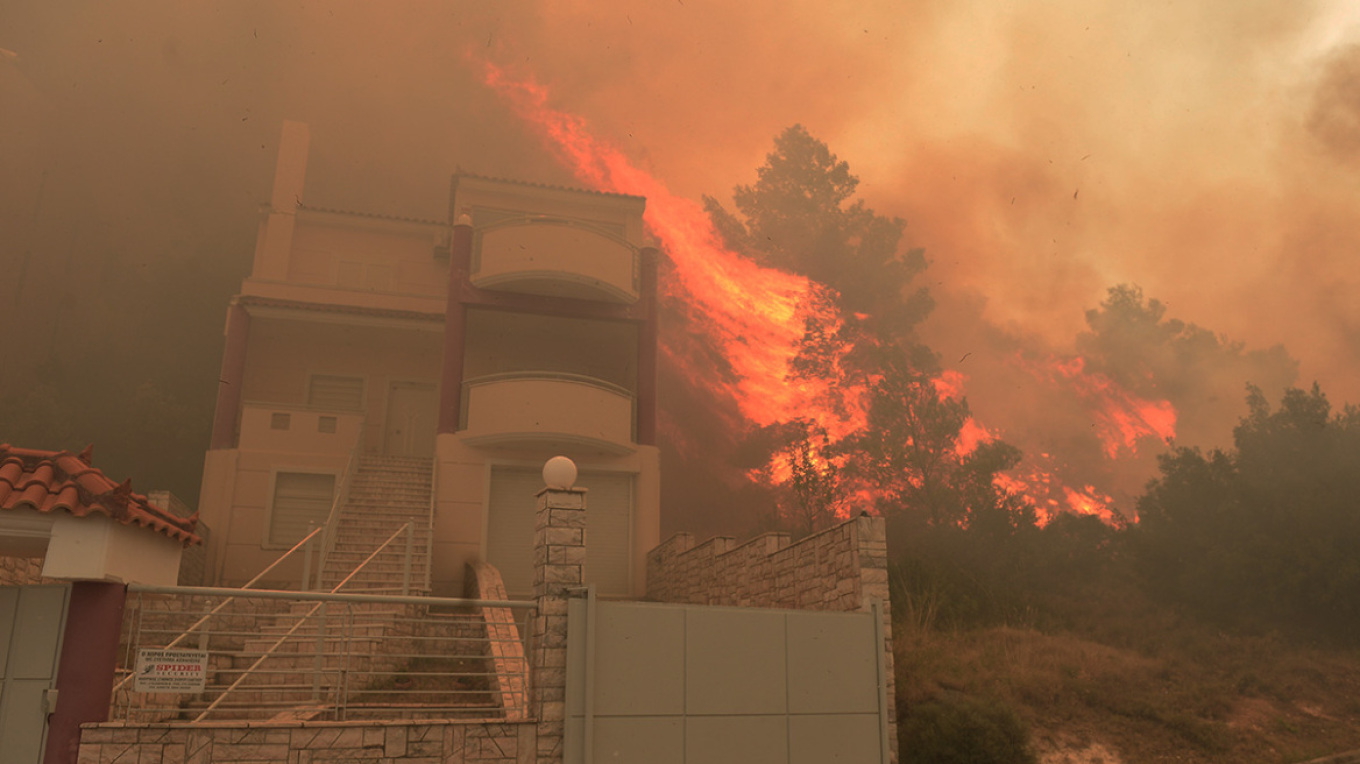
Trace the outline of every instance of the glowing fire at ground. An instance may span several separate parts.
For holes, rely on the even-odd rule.
[[[504,97],[519,117],[538,127],[580,181],[596,190],[647,197],[645,222],[670,256],[678,282],[667,289],[681,289],[687,303],[694,305],[740,380],[728,390],[745,418],[761,426],[799,418],[814,420],[835,441],[863,425],[862,390],[829,390],[825,381],[788,379],[789,362],[796,356],[808,315],[831,327],[839,323],[823,286],[800,276],[761,266],[725,247],[700,204],[674,195],[660,181],[633,165],[617,148],[589,133],[583,118],[548,106],[548,91],[531,79],[515,79],[486,61],[484,81]],[[1051,359],[1046,362],[1016,361],[1038,378],[1071,391],[1091,408],[1106,457],[1115,460],[1124,450],[1132,455],[1140,439],[1153,434],[1166,440],[1174,435],[1176,414],[1168,402],[1141,400],[1101,375],[1085,373],[1083,358]],[[1033,499],[1042,525],[1061,512],[1096,515],[1110,523],[1122,522],[1108,497],[1089,485],[1075,489],[1054,478],[1054,471],[1032,467],[995,478],[998,486]],[[999,436],[969,417],[955,447],[962,456]],[[965,376],[948,370],[932,381],[941,396],[958,399],[963,396]],[[759,472],[778,485],[789,480],[793,469],[787,459],[777,459]],[[843,413],[822,403],[830,393],[844,401]],[[870,506],[872,497],[860,496],[862,506]]]

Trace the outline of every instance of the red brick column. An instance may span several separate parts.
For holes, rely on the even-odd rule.
[[[462,301],[462,291],[469,279],[473,240],[473,229],[470,217],[461,215],[453,228],[450,253],[450,262],[444,334],[444,346],[440,393],[438,433],[456,433],[460,429],[462,384],[466,322],[466,307]]]
[[[563,742],[565,718],[566,641],[567,635],[567,598],[571,591],[582,587],[585,558],[585,491],[581,489],[560,490],[545,488],[538,495],[534,540],[534,591],[538,607],[531,624],[532,643],[533,707],[538,722],[537,737],[537,763],[542,764],[560,764],[563,760]]]
[[[250,319],[244,308],[236,302],[229,306],[225,333],[226,340],[221,367],[210,449],[226,449],[236,446],[236,427],[241,401]]]
[[[58,696],[55,710],[49,717],[49,727],[44,764],[73,764],[77,761],[81,723],[107,721],[112,695],[126,591],[124,584],[99,581],[77,581],[72,584],[56,686]]]

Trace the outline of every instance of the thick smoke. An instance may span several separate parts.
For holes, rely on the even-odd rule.
[[[815,2],[550,3],[349,5],[256,1],[190,5],[138,0],[122,3],[5,3],[1,11],[0,64],[0,397],[9,405],[46,379],[42,410],[68,415],[48,448],[100,441],[100,466],[194,497],[197,457],[167,466],[131,453],[143,445],[118,441],[125,420],[90,423],[95,407],[66,412],[66,397],[141,396],[144,407],[210,415],[223,307],[249,265],[257,205],[267,194],[281,120],[308,121],[313,135],[307,202],[319,205],[440,218],[453,168],[552,182],[571,182],[539,140],[480,81],[469,55],[533,70],[561,106],[581,114],[679,193],[695,199],[750,182],[775,133],[800,122],[851,163],[873,208],[909,220],[907,238],[933,261],[927,277],[940,305],[924,330],[947,364],[969,375],[969,400],[980,417],[1021,429],[1038,404],[1080,425],[1077,413],[1011,392],[1015,351],[1070,353],[1085,316],[1115,283],[1136,283],[1180,317],[1261,349],[1283,343],[1300,362],[1300,381],[1319,380],[1336,401],[1360,400],[1360,327],[1356,163],[1360,151],[1355,16],[1344,2],[1171,4],[1083,3],[877,2],[846,9]],[[1234,403],[1206,433],[1225,433],[1240,407]]]

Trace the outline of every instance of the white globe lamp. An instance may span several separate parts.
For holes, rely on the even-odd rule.
[[[572,460],[564,456],[555,456],[548,460],[543,467],[542,476],[547,487],[556,490],[570,490],[575,483],[578,473],[577,467]]]

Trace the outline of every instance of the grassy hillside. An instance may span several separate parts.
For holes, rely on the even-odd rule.
[[[1277,634],[1231,634],[1146,599],[1134,588],[1106,583],[1084,587],[1083,596],[1039,597],[992,624],[940,627],[937,613],[948,604],[899,588],[894,594],[897,691],[900,718],[906,718],[931,703],[979,702],[1011,711],[1028,727],[1033,747],[1043,762],[1299,762],[1360,747],[1360,649],[1318,646]],[[912,761],[906,740],[904,762]]]

